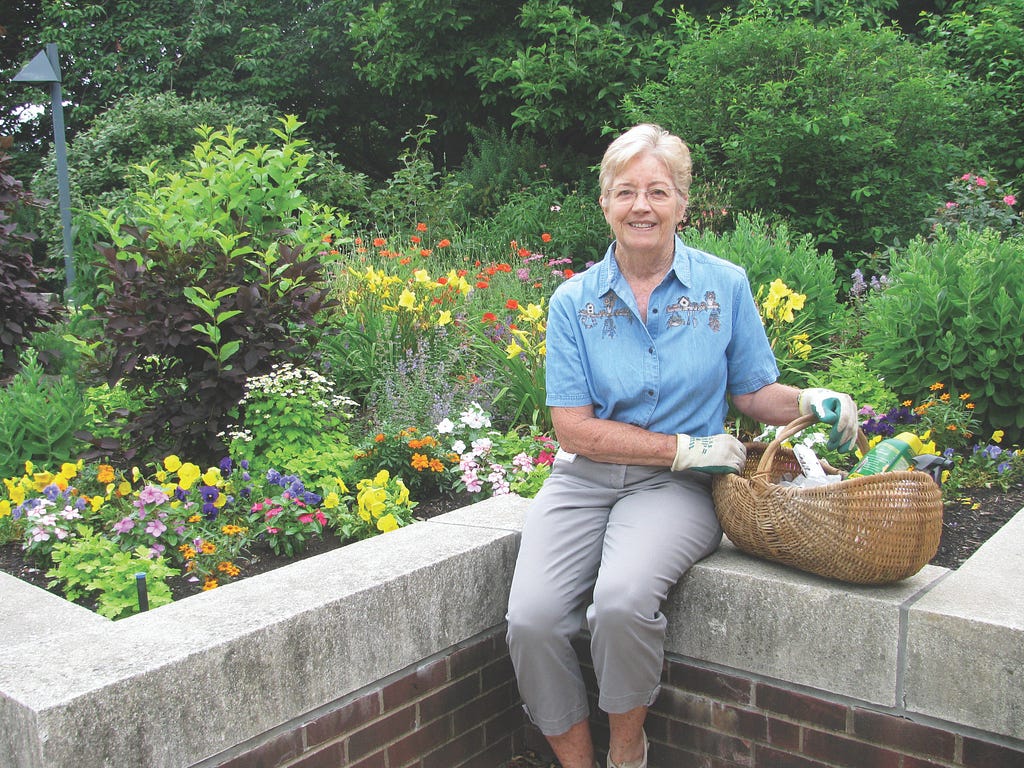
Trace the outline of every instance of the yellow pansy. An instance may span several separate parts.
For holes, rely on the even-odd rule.
[[[167,477],[167,472],[163,470],[157,470],[154,474],[157,481],[162,484],[166,483]]]
[[[163,462],[164,469],[169,472],[177,472],[182,465],[182,463],[177,455],[172,454],[166,457]]]
[[[209,486],[218,486],[223,484],[223,478],[220,469],[216,467],[210,467],[202,476],[203,483]]]
[[[78,473],[79,465],[74,463],[64,462],[61,466],[60,474],[67,478],[69,480],[74,478]]]
[[[349,493],[349,490],[342,478],[337,476],[333,478],[338,485],[341,493]]]
[[[91,507],[94,512],[98,511],[103,506],[105,499],[99,495],[94,495],[89,500]]]
[[[44,472],[34,473],[33,478],[36,490],[41,491],[53,482],[53,474],[45,470]]]
[[[117,491],[118,495],[122,496],[126,496],[130,494],[132,490],[131,484],[127,480],[123,480],[117,487]]]
[[[324,498],[322,504],[323,508],[328,509],[332,509],[338,507],[340,502],[337,492],[331,491]]]
[[[32,475],[34,472],[34,466],[32,462],[26,459],[25,466],[25,475]]]
[[[198,467],[190,462],[181,465],[178,472],[179,485],[186,490],[190,489],[195,482],[200,477],[201,473]]]
[[[18,485],[8,486],[8,494],[12,503],[15,505],[20,505],[25,501],[26,493],[25,487],[19,484]]]
[[[993,443],[1000,444],[1004,437],[1004,432],[1005,431],[1001,430],[994,431],[991,439]]]
[[[11,515],[12,506],[10,501],[5,499],[0,501],[0,518],[6,517]]]
[[[378,472],[374,478],[373,484],[382,486],[386,484],[390,479],[390,474],[388,470],[383,469]]]
[[[380,531],[386,533],[398,529],[398,524],[394,515],[389,513],[378,520],[377,527]]]

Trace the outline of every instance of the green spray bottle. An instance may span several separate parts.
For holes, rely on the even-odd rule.
[[[909,432],[903,432],[894,437],[883,440],[868,452],[864,456],[850,471],[848,478],[853,478],[890,471],[900,471],[912,469],[915,456],[923,451],[923,444],[918,436]]]

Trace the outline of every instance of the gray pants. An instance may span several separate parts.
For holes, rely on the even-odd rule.
[[[509,600],[507,638],[525,711],[544,735],[559,735],[590,715],[580,664],[570,641],[582,633],[584,615],[591,635],[591,649],[600,691],[598,707],[613,714],[652,704],[659,691],[667,620],[660,610],[667,593],[692,564],[716,550],[723,536],[710,499],[710,476],[692,472],[673,473],[668,469],[601,463],[559,452],[550,477],[528,510]]]

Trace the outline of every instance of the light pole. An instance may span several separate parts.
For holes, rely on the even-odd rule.
[[[74,280],[74,270],[72,250],[70,196],[63,113],[61,81],[57,45],[50,43],[12,78],[13,82],[49,84],[51,92],[51,107],[53,124],[58,185],[58,197],[63,233],[63,249],[66,281],[66,285],[69,290]]]

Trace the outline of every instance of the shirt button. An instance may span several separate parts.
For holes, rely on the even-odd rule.
[[[648,352],[649,354],[653,355],[655,351],[653,347],[649,347]]]
[[[647,392],[648,396],[654,397],[654,391],[652,390],[648,390]]]

